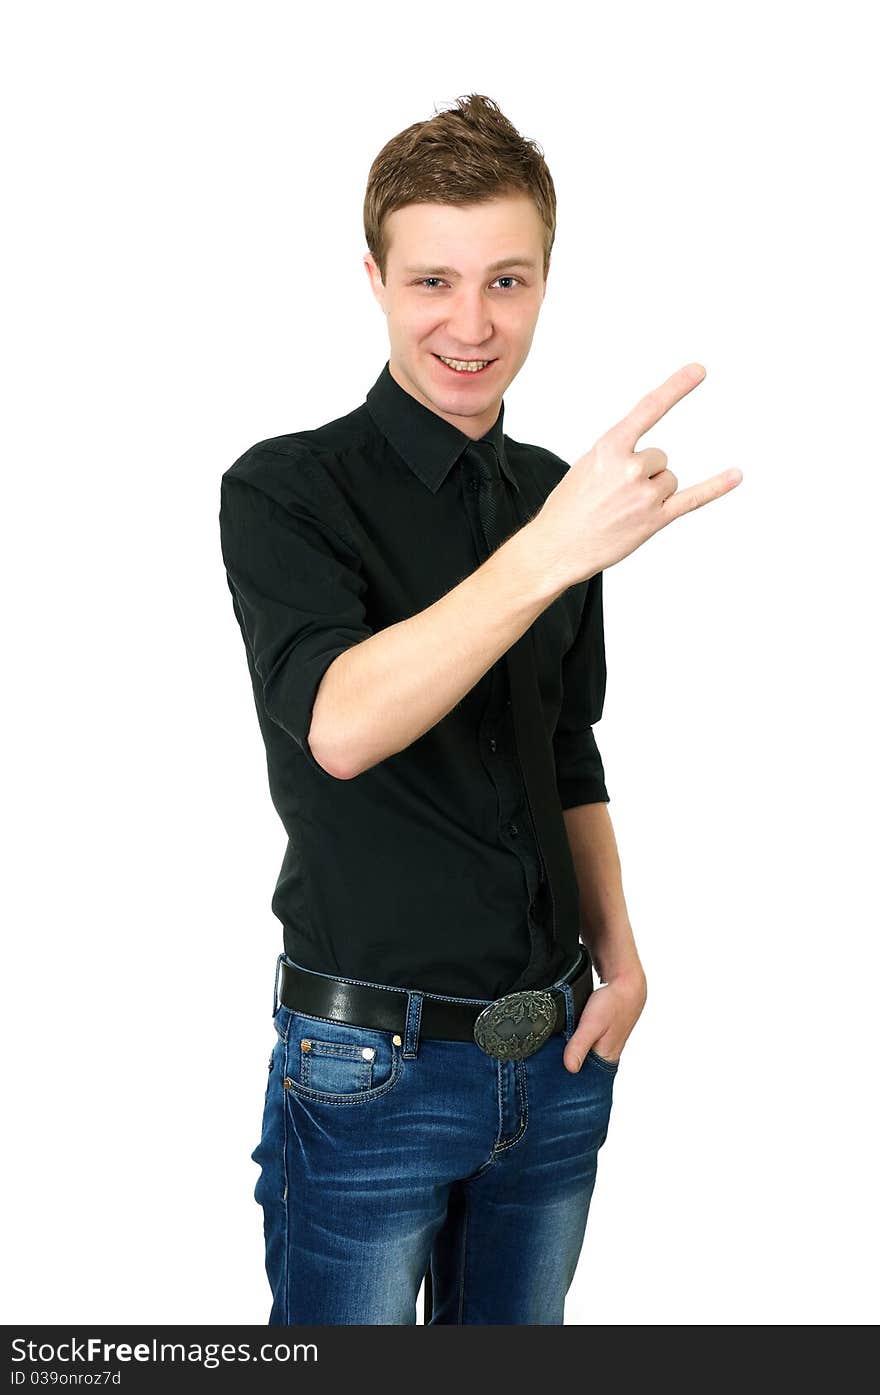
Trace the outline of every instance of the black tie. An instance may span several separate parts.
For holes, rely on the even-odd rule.
[[[533,940],[530,961],[514,988],[548,986],[546,971],[563,948],[568,963],[576,958],[579,948],[579,896],[575,872],[559,799],[553,752],[539,691],[533,635],[531,626],[506,652],[516,743],[535,831],[546,874],[545,888],[550,897],[552,941],[548,946]],[[501,471],[494,447],[487,440],[470,443],[466,451],[479,480],[478,508],[489,555],[528,520],[517,518],[513,495]]]

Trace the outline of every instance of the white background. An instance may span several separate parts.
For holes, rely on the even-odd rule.
[[[662,446],[683,488],[734,464],[745,476],[733,493],[671,525],[604,576],[608,689],[600,739],[630,914],[649,981],[648,1005],[624,1050],[581,1261],[567,1303],[566,1324],[832,1324],[876,1322],[877,838],[877,356],[876,75],[867,4],[670,4],[355,8],[153,2],[148,4],[32,4],[7,15],[2,47],[5,165],[3,500],[6,695],[3,1051],[7,1130],[4,1189],[5,1322],[266,1323],[270,1300],[254,1186],[280,927],[269,906],[284,847],[218,542],[219,476],[254,440],[318,425],[359,405],[388,358],[385,321],[366,284],[361,210],[369,164],[390,136],[468,91],[492,95],[522,134],[540,142],[557,186],[559,223],[546,299],[528,363],[505,395],[507,432],[574,460],[651,388],[692,359],[706,365],[706,380],[640,442]]]

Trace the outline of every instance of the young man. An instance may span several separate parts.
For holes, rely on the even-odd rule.
[[[222,475],[221,546],[266,748],[271,795],[290,839],[271,905],[284,927],[272,1005],[276,1039],[269,1066],[255,1196],[263,1209],[272,1324],[413,1324],[422,1276],[432,1323],[560,1324],[582,1243],[622,1048],[644,1006],[647,988],[624,901],[602,763],[593,732],[605,699],[602,573],[676,516],[730,490],[733,473],[680,493],[661,450],[634,451],[637,439],[704,376],[699,364],[677,372],[570,468],[548,449],[518,442],[504,432],[504,393],[526,360],[544,296],[555,227],[554,186],[542,157],[486,97],[473,96],[394,137],[372,164],[365,203],[366,271],[388,324],[391,355],[360,407],[325,425],[258,442]]]

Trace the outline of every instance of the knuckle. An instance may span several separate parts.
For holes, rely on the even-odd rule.
[[[636,459],[630,459],[624,466],[623,474],[626,481],[630,483],[637,483],[643,476],[642,466],[640,461]]]

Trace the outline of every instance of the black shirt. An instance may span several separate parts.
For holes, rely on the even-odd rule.
[[[221,476],[221,550],[237,620],[242,633],[266,755],[271,796],[289,839],[271,905],[283,928],[284,951],[296,962],[321,972],[469,997],[494,998],[518,988],[545,987],[569,967],[570,955],[551,945],[551,976],[526,982],[531,943],[529,916],[542,928],[541,864],[515,744],[505,658],[495,663],[450,712],[412,744],[350,780],[335,778],[316,762],[306,739],[321,678],[335,657],[376,632],[427,608],[472,573],[488,556],[470,482],[476,471],[463,454],[471,439],[396,383],[387,363],[360,407],[322,426],[260,441],[238,458]],[[602,572],[569,588],[534,620],[540,691],[553,746],[561,808],[610,799],[592,727],[602,715],[606,679],[602,603]],[[524,520],[531,519],[569,467],[550,451],[503,435],[504,401],[489,433]]]

